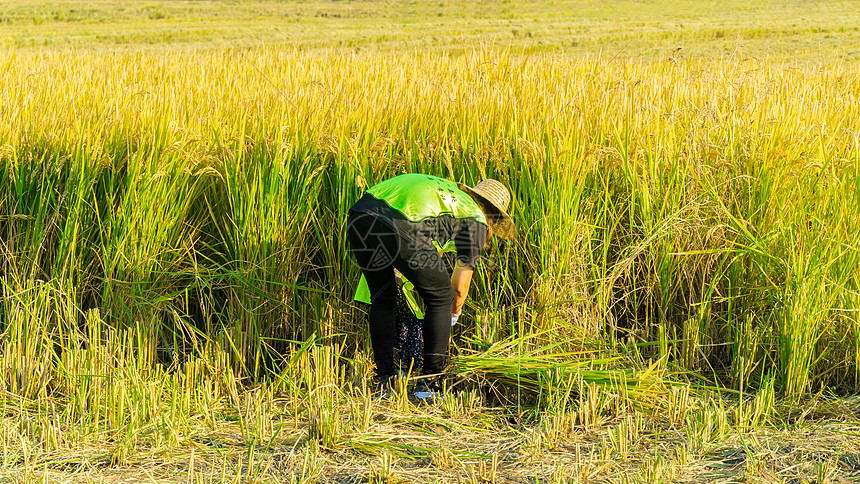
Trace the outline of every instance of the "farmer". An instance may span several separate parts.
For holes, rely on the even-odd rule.
[[[452,327],[460,316],[480,253],[492,234],[504,239],[512,239],[517,229],[507,211],[511,197],[507,188],[497,180],[485,179],[473,188],[436,177],[422,174],[406,174],[389,179],[371,187],[350,209],[347,224],[347,234],[352,252],[368,284],[371,295],[369,326],[380,392],[384,396],[391,390],[391,379],[396,373],[393,355],[396,294],[395,268],[413,283],[427,310],[423,322],[424,353],[422,377],[417,380],[413,396],[420,399],[435,399],[443,390],[441,377]],[[456,261],[451,278],[433,242],[441,244],[453,240],[456,250]]]

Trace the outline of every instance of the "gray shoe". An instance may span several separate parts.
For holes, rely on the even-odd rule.
[[[433,403],[443,398],[445,393],[444,386],[441,378],[437,377],[433,378],[419,378],[416,383],[411,395],[414,401],[419,404],[428,404]]]

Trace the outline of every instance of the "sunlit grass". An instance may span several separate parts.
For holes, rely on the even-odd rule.
[[[747,456],[766,454],[763,444],[742,441],[751,429],[782,425],[820,391],[852,394],[860,381],[860,323],[857,318],[860,254],[855,235],[860,227],[860,100],[857,68],[843,63],[804,68],[741,58],[642,62],[610,58],[521,57],[489,48],[454,57],[431,54],[338,54],[270,49],[201,53],[17,53],[0,73],[0,124],[2,296],[3,469],[27,477],[59,469],[47,454],[88,448],[70,461],[123,469],[167,455],[209,481],[320,479],[332,472],[331,455],[353,451],[368,479],[384,480],[400,474],[433,480],[404,463],[423,458],[479,480],[504,472],[564,480],[611,476],[616,458],[649,481],[672,481],[683,466],[734,439]],[[366,329],[350,297],[358,276],[342,240],[346,211],[365,187],[401,172],[425,172],[469,183],[494,176],[512,187],[519,238],[488,253],[454,342],[454,396],[432,408],[413,408],[402,393],[389,402],[372,401]],[[672,460],[640,460],[628,450],[681,428],[685,436],[660,452]],[[464,429],[487,441],[502,435],[510,453],[470,441]],[[550,455],[560,449],[580,459],[557,471]],[[762,457],[746,460],[749,476],[768,473]],[[576,440],[587,432],[601,433],[599,442]]]
[[[496,336],[573,328],[581,338],[613,345],[670,339],[669,358],[684,367],[721,377],[731,365],[736,383],[763,377],[765,365],[775,369],[788,394],[802,394],[816,377],[853,388],[855,341],[844,338],[856,322],[857,249],[850,236],[857,227],[857,136],[850,123],[856,111],[856,76],[845,66],[799,70],[753,62],[639,63],[550,59],[523,60],[489,52],[456,59],[433,56],[343,56],[263,51],[182,55],[169,60],[159,55],[29,55],[4,73],[4,103],[13,115],[3,129],[5,248],[9,280],[56,279],[82,311],[98,307],[113,326],[196,324],[196,328],[233,351],[250,374],[258,375],[263,355],[324,328],[325,336],[341,332],[351,315],[344,305],[355,278],[341,239],[345,210],[365,186],[402,171],[422,171],[472,183],[485,175],[500,178],[513,188],[521,238],[496,255],[470,309],[478,318],[492,318]],[[741,357],[722,345],[742,323],[760,336],[751,351],[760,363],[734,364]]]
[[[537,0],[398,2],[308,0],[299,2],[279,2],[263,0],[221,1],[176,0],[92,0],[29,0],[0,2],[0,47],[29,50],[78,49],[113,51],[123,49],[167,52],[271,46],[306,49],[335,49],[347,53],[365,50],[376,52],[438,52],[461,56],[481,44],[491,44],[523,54],[590,56],[600,53],[608,57],[658,59],[695,57],[720,58],[736,55],[810,65],[833,61],[857,62],[860,58],[857,42],[860,31],[860,13],[849,3],[839,0],[770,2],[762,0],[707,2],[680,0],[585,2],[578,0]]]

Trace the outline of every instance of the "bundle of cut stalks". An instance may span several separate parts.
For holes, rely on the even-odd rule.
[[[604,356],[593,350],[573,351],[555,351],[561,344],[548,347],[528,344],[535,335],[521,337],[511,337],[496,343],[485,349],[462,353],[451,360],[459,376],[484,382],[499,392],[551,402],[582,393],[583,388],[596,386],[622,397],[638,408],[659,406],[663,395],[670,384],[662,360],[654,362],[645,367],[638,368],[627,359],[620,356]]]

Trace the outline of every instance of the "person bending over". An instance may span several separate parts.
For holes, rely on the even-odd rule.
[[[387,180],[373,186],[350,208],[347,221],[347,235],[351,250],[368,285],[371,296],[369,327],[380,393],[387,394],[391,387],[391,379],[396,373],[393,354],[397,287],[395,277],[395,268],[413,283],[425,306],[423,325],[424,351],[422,375],[416,383],[413,396],[420,399],[435,399],[442,390],[441,378],[452,326],[460,315],[480,253],[492,235],[508,240],[515,236],[516,227],[507,212],[511,197],[507,188],[496,180],[486,179],[472,187],[424,174],[405,174]],[[456,250],[456,260],[451,279],[433,241],[441,245],[453,240]]]

